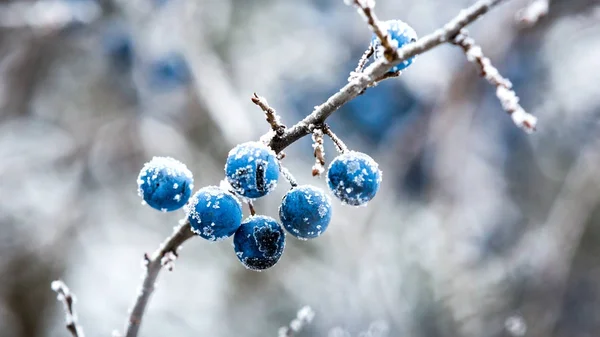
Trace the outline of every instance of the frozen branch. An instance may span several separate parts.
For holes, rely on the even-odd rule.
[[[282,165],[280,163],[280,172],[286,180],[290,184],[292,188],[297,187],[298,185],[296,180],[290,171]]]
[[[73,337],[84,337],[84,333],[82,327],[78,323],[77,319],[77,315],[74,309],[75,297],[71,294],[70,290],[64,282],[60,280],[56,280],[51,283],[51,289],[57,293],[57,300],[62,302],[63,304],[65,315],[66,327]]]
[[[389,61],[393,61],[397,47],[397,43],[394,43],[389,37],[387,33],[387,29],[381,25],[381,23],[374,12],[375,0],[354,0],[345,2],[355,6],[357,10],[364,18],[372,32],[378,37],[384,49],[384,57]]]
[[[172,269],[173,258],[177,257],[177,251],[183,243],[194,236],[189,223],[186,217],[179,226],[175,227],[173,234],[163,242],[160,246],[151,256],[145,255],[145,262],[144,266],[145,272],[143,282],[140,290],[130,314],[129,319],[126,325],[126,332],[125,337],[136,337],[138,333],[143,316],[151,295],[155,289],[155,285],[159,272],[165,264]]]
[[[315,163],[312,168],[312,176],[320,176],[324,171],[325,160],[324,155],[325,157],[325,152],[323,144],[324,143],[323,138],[323,131],[320,129],[315,129],[312,136],[315,161]]]
[[[323,133],[330,137],[330,138],[333,142],[335,145],[337,150],[341,153],[347,152],[348,148],[347,147],[344,143],[330,128],[327,124],[325,124],[322,129]]]
[[[313,319],[315,314],[313,310],[309,306],[305,306],[297,312],[297,317],[290,322],[288,326],[281,327],[278,332],[278,337],[291,337],[302,330],[305,326],[311,323]]]
[[[512,89],[512,85],[510,81],[502,76],[483,53],[480,46],[476,45],[474,40],[468,36],[468,32],[464,30],[453,39],[452,43],[460,47],[464,52],[467,57],[468,61],[474,64],[478,67],[482,77],[486,79],[488,82],[496,87],[496,94],[501,103],[503,108],[511,117],[516,126],[520,127],[528,133],[535,131],[537,121],[536,117],[526,112],[519,104],[519,99],[516,94]]]
[[[285,125],[283,125],[279,116],[275,110],[271,107],[269,105],[267,101],[264,97],[258,96],[255,92],[251,98],[252,102],[261,108],[265,113],[267,121],[277,136],[282,136],[285,131]]]
[[[504,0],[481,0],[463,10],[441,28],[413,43],[408,44],[395,51],[391,62],[384,58],[378,59],[371,64],[361,73],[323,103],[315,108],[312,113],[307,116],[302,120],[286,130],[281,137],[270,137],[269,146],[276,152],[280,152],[288,146],[303,137],[311,133],[310,126],[322,125],[331,114],[357,96],[383,76],[392,67],[416,55],[421,54],[451,40],[465,27],[486,13]]]
[[[530,27],[536,24],[538,21],[540,19],[548,14],[550,4],[550,0],[533,0],[528,6],[518,11],[515,17],[516,22],[524,27]]]

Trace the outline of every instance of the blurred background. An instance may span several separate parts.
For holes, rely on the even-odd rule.
[[[345,336],[478,337],[523,336],[591,337],[600,335],[600,3],[596,0],[552,0],[549,14],[530,28],[515,23],[515,14],[529,2],[516,0],[503,4],[470,27],[471,34],[502,73],[511,80],[524,108],[539,118],[539,131],[530,136],[517,129],[503,110],[492,89],[457,47],[444,45],[418,57],[402,76],[379,84],[335,113],[329,121],[334,130],[352,149],[368,153],[379,162],[384,174],[382,190],[367,208],[351,208],[334,201],[334,218],[326,234],[307,243],[288,236],[286,250],[278,265],[264,273],[249,272],[237,261],[230,240],[214,244],[197,238],[186,243],[172,273],[163,271],[142,325],[140,336],[273,336],[306,304],[315,311],[315,319],[298,336]],[[196,188],[220,182],[226,155],[235,144],[257,139],[269,129],[262,112],[249,100],[253,92],[266,97],[290,126],[343,86],[369,42],[370,32],[356,11],[339,0],[97,0],[58,0],[54,1],[0,1],[0,337],[67,336],[62,307],[49,287],[52,280],[62,278],[78,298],[76,308],[87,336],[110,336],[113,330],[121,331],[141,281],[142,253],[154,251],[183,216],[183,210],[164,214],[140,204],[135,180],[142,165],[156,155],[171,156],[185,162],[194,174]],[[404,19],[422,36],[439,27],[475,0],[379,0],[376,9],[381,19]],[[300,183],[326,187],[325,179],[310,176],[314,158],[308,137],[286,149],[285,164]],[[278,190],[256,203],[257,212],[275,217],[286,186],[282,178]],[[326,161],[336,155],[333,146],[326,140]]]

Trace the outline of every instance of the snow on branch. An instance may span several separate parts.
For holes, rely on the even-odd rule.
[[[320,176],[325,170],[325,152],[323,144],[324,143],[323,138],[323,131],[320,129],[315,129],[312,136],[313,144],[312,146],[314,150],[315,163],[312,168],[312,176]]]
[[[461,10],[457,16],[452,19],[441,28],[423,37],[414,43],[410,43],[395,51],[390,62],[385,58],[381,58],[373,62],[360,74],[354,77],[342,88],[326,100],[323,104],[316,106],[312,113],[285,131],[281,137],[270,137],[269,146],[276,152],[280,152],[288,146],[303,137],[311,133],[311,126],[324,124],[325,120],[334,112],[354,98],[383,77],[390,68],[416,55],[421,54],[451,40],[465,27],[485,14],[492,8],[504,0],[480,0],[468,8]],[[369,0],[358,1],[363,4]],[[371,12],[374,8],[368,7]]]
[[[384,57],[389,61],[393,61],[395,52],[397,48],[397,44],[389,36],[386,29],[381,24],[374,12],[375,0],[345,0],[346,4],[355,6],[357,10],[363,17],[368,24],[370,29],[379,39],[384,49]]]
[[[536,24],[540,19],[548,14],[550,4],[550,0],[533,0],[529,5],[517,12],[515,19],[521,26],[526,27],[530,27]]]
[[[129,316],[126,326],[126,332],[125,337],[136,337],[146,308],[151,295],[155,288],[155,284],[159,273],[164,265],[171,269],[175,258],[177,257],[177,251],[183,243],[194,236],[187,218],[182,220],[180,225],[174,228],[173,234],[163,242],[155,252],[150,256],[147,254],[144,255],[144,266],[145,272],[142,285]]]
[[[537,121],[536,117],[526,112],[519,104],[519,99],[516,94],[512,89],[512,84],[508,79],[504,78],[492,64],[490,60],[483,53],[480,46],[477,45],[473,39],[469,37],[467,30],[462,30],[451,42],[460,47],[464,52],[467,57],[468,61],[474,64],[478,67],[482,77],[486,79],[488,82],[496,87],[496,94],[501,103],[503,108],[512,118],[515,125],[529,133],[535,131]]]
[[[74,304],[76,300],[74,296],[70,291],[70,290],[64,282],[60,280],[56,280],[51,283],[51,289],[57,293],[57,300],[63,303],[65,315],[66,327],[73,337],[84,337],[84,332],[82,328],[78,323],[77,314],[74,309]]]
[[[255,92],[251,98],[252,102],[261,108],[265,113],[266,119],[270,126],[277,136],[283,136],[286,127],[282,123],[280,118],[275,109],[272,108],[264,97],[258,96]]]
[[[288,326],[281,327],[278,332],[278,337],[291,337],[302,330],[305,326],[311,323],[314,318],[315,314],[311,307],[307,306],[303,306],[297,313],[296,318],[291,321]]]

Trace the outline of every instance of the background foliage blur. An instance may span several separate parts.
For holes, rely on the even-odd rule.
[[[483,81],[458,48],[446,45],[420,56],[402,76],[377,85],[333,115],[329,124],[352,148],[371,154],[380,164],[384,173],[383,189],[367,208],[350,208],[334,203],[334,220],[323,238],[303,243],[289,236],[282,261],[266,273],[247,272],[238,262],[229,241],[213,244],[197,238],[185,244],[173,273],[163,273],[142,326],[141,336],[275,336],[303,305],[310,305],[317,315],[301,336],[354,336],[370,328],[383,331],[377,336],[446,337],[468,336],[491,337],[519,334],[513,323],[526,324],[526,336],[596,336],[600,330],[600,77],[600,5],[594,0],[553,0],[549,15],[532,28],[516,26],[513,15],[528,2],[516,0],[498,8],[470,28],[471,33],[501,72],[512,81],[524,107],[540,119],[539,131],[530,137],[514,127],[494,96],[493,88]],[[89,0],[59,0],[52,2],[0,1],[0,337],[67,336],[62,309],[50,287],[50,280],[64,278],[78,298],[77,311],[88,336],[109,336],[113,330],[122,328],[140,282],[142,253],[153,251],[182,216],[182,211],[164,214],[142,205],[135,191],[139,168],[154,155],[168,155],[185,162],[194,173],[196,188],[221,181],[225,156],[235,144],[260,137],[268,128],[261,111],[248,99],[254,91],[266,97],[290,126],[342,86],[370,40],[370,32],[360,17],[340,0],[119,0],[100,2]],[[378,0],[377,11],[382,19],[402,18],[423,35],[435,30],[472,0]],[[300,182],[325,187],[325,181],[311,177],[312,151],[308,137],[288,148],[285,163]],[[286,189],[283,181],[276,192],[257,203],[258,212],[273,216]],[[327,143],[328,161],[336,151]]]

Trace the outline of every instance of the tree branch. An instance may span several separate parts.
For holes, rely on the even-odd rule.
[[[77,315],[74,309],[74,305],[75,299],[70,290],[64,282],[60,280],[56,280],[51,283],[51,289],[57,293],[57,299],[63,303],[65,314],[66,327],[73,337],[84,337],[84,332],[82,328],[77,321]]]
[[[186,217],[179,226],[175,227],[173,234],[164,242],[159,247],[151,256],[144,254],[145,264],[145,273],[143,283],[130,314],[127,324],[125,337],[136,337],[147,305],[149,301],[150,297],[154,290],[157,278],[160,271],[167,260],[172,261],[173,256],[177,257],[177,250],[183,243],[194,236],[189,223]],[[165,259],[168,255],[171,257]]]
[[[470,36],[469,38],[467,30],[462,30],[451,42],[460,47],[464,52],[468,60],[479,68],[481,76],[487,80],[488,82],[496,87],[496,94],[504,109],[511,117],[515,125],[529,133],[534,132],[537,122],[537,118],[526,112],[518,103],[519,99],[516,94],[512,89],[512,84],[508,79],[504,78],[485,56],[480,48]]]
[[[421,54],[453,39],[464,27],[473,22],[504,0],[480,0],[460,13],[441,28],[423,37],[414,43],[410,43],[399,49],[394,53],[392,62],[382,58],[377,60],[367,67],[363,73],[353,79],[325,102],[314,109],[312,113],[299,122],[287,129],[282,137],[270,137],[269,146],[276,152],[280,152],[288,146],[311,132],[311,126],[324,124],[325,120],[334,112],[354,98],[384,75],[390,68],[416,55]]]

